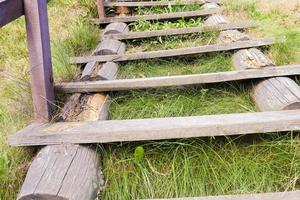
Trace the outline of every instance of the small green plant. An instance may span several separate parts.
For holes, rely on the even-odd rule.
[[[135,148],[134,155],[134,160],[136,163],[140,163],[143,159],[145,155],[145,152],[143,147],[141,146],[139,146]]]

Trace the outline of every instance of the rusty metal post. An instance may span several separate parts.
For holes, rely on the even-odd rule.
[[[47,0],[24,0],[24,11],[26,23],[27,37],[29,53],[30,70],[31,78],[31,83],[33,104],[35,113],[35,119],[40,122],[45,122],[49,120],[51,116],[52,112],[52,107],[54,99],[54,92],[52,72],[51,54],[50,45],[50,40],[48,23],[47,4]]]
[[[98,16],[100,19],[104,19],[106,17],[105,12],[104,4],[104,0],[98,0],[96,1],[98,10]]]

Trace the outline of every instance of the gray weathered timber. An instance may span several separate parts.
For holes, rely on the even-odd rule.
[[[85,122],[66,122],[51,124],[42,124],[26,128],[13,135],[9,136],[8,143],[14,146],[27,146],[72,143],[104,143],[128,141],[160,140],[165,139],[187,138],[200,137],[239,135],[261,133],[292,131],[300,131],[300,110],[289,110],[287,111],[279,111],[251,113],[227,114],[202,116],[167,118],[142,119],[126,120],[116,120]]]
[[[218,30],[222,31],[223,30],[240,29],[244,29],[252,27],[255,25],[253,22],[244,22],[246,23],[241,23],[221,24],[213,26],[207,26],[205,25],[201,27],[178,28],[174,29],[157,30],[153,31],[139,32],[132,32],[117,34],[108,34],[103,37],[108,38],[119,40],[143,39],[146,38],[162,36],[169,36],[182,35],[187,34],[200,33],[212,30]]]
[[[265,67],[274,66],[274,63],[258,49],[254,48],[249,48],[251,49],[246,49],[240,50],[233,54],[232,58],[233,66],[238,70],[252,69]]]
[[[70,93],[83,92],[81,93],[89,92],[118,91],[136,89],[153,88],[175,86],[180,86],[200,84],[215,83],[230,81],[244,80],[264,78],[270,77],[300,75],[300,65],[290,65],[284,66],[270,67],[262,69],[241,70],[237,71],[222,72],[201,74],[187,75],[172,76],[158,77],[144,78],[128,79],[123,79],[107,81],[78,82],[73,82],[56,84],[55,88],[63,92]]]
[[[201,10],[195,11],[181,12],[169,13],[161,14],[141,15],[132,16],[120,17],[108,17],[101,19],[91,19],[91,22],[98,25],[111,23],[116,22],[130,22],[142,20],[151,20],[149,21],[158,20],[163,20],[178,19],[185,18],[200,17],[204,17],[213,14],[217,13],[221,10],[217,9],[210,9],[206,10]]]
[[[223,16],[218,14],[214,14],[216,15],[213,15],[209,17],[205,20],[204,24],[208,26],[214,26],[222,24],[226,24],[228,23],[227,19]]]
[[[64,145],[54,145],[45,147],[37,154],[30,167],[20,193],[17,199],[19,200],[38,199],[73,200],[88,200],[96,196],[96,192],[100,185],[99,182],[103,182],[101,175],[99,172],[100,168],[100,163],[99,156],[96,151],[89,147],[77,145],[66,144]]]
[[[239,41],[245,41],[250,40],[250,37],[248,35],[237,30],[224,30],[226,31],[221,31],[220,35],[219,36],[219,41],[223,43],[229,43]]]
[[[22,200],[33,199],[76,200],[89,200],[95,198],[99,189],[103,188],[104,184],[103,176],[101,170],[100,157],[95,148],[86,146],[70,145],[58,145],[43,147],[40,152],[34,160],[28,172],[20,193],[18,199]],[[107,120],[108,118],[108,109],[111,101],[108,95],[104,94],[82,94],[76,93],[69,97],[60,114],[59,119],[66,122],[84,121]],[[103,67],[100,63],[100,71],[98,68],[99,64],[95,62],[87,64],[86,69],[89,65],[92,70],[88,77],[88,81],[93,78],[93,71],[100,72]],[[107,78],[113,74],[108,71],[110,70],[115,73],[115,69],[106,67],[105,72],[100,74]]]
[[[271,193],[251,194],[234,195],[218,196],[197,197],[187,197],[178,198],[158,199],[150,199],[153,200],[299,200],[300,195],[300,191],[291,191],[289,192],[283,192]]]
[[[261,111],[287,110],[294,109],[300,109],[300,86],[293,80],[289,78],[285,77],[277,77],[275,78],[271,78],[264,80],[260,82],[254,86],[252,92],[252,96],[255,100],[256,104]]]
[[[125,34],[129,32],[129,28],[127,24],[125,23],[120,22],[116,22],[114,23],[108,24],[105,28],[102,34],[102,37],[106,36],[104,35],[113,34],[120,34],[125,33]]]
[[[219,8],[219,5],[216,3],[205,3],[202,8],[205,9],[215,9]]]
[[[1,1],[0,2],[0,28],[4,26],[14,20],[20,17],[24,14],[24,5],[23,0],[3,0]]]
[[[118,68],[118,64],[113,62],[107,62],[104,64],[103,65],[98,72],[96,76],[96,80],[113,80],[117,78]]]
[[[117,40],[109,39],[105,39],[101,41],[94,52],[94,55],[111,55],[124,54],[126,50],[126,48],[125,44]]]
[[[160,6],[179,5],[199,4],[203,4],[206,2],[203,0],[181,0],[179,1],[133,1],[129,2],[123,1],[111,2],[113,1],[106,2],[104,3],[105,7],[115,7],[119,6],[134,7],[145,7]]]
[[[180,56],[207,53],[211,52],[228,51],[247,48],[265,46],[273,44],[276,42],[274,38],[268,38],[266,39],[259,39],[244,41],[239,41],[227,44],[217,44],[201,46],[197,47],[185,48],[165,50],[152,51],[135,53],[120,55],[112,55],[96,56],[74,57],[70,57],[70,62],[74,64],[78,64],[96,61],[101,62],[113,61],[116,62],[124,61],[137,60],[155,58],[160,58]]]
[[[54,102],[54,93],[52,71],[51,53],[50,46],[50,41],[48,24],[47,5],[47,0],[24,0],[24,8],[26,25],[28,46],[29,50],[30,73],[31,75],[31,89],[32,93],[33,105],[35,113],[35,119],[38,121],[47,121],[51,118],[53,102]]]

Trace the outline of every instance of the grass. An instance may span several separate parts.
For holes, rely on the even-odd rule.
[[[102,153],[105,155],[103,163],[107,186],[104,190],[101,196],[102,199],[132,199],[186,197],[228,194],[235,194],[257,192],[269,192],[291,190],[299,188],[299,178],[300,156],[299,139],[290,134],[282,136],[275,134],[271,136],[240,137],[200,139],[142,143],[113,145],[104,146]],[[137,161],[135,148],[144,149],[144,152]]]
[[[98,145],[103,158],[104,173],[106,180],[105,190],[100,194],[102,199],[125,199],[215,195],[294,190],[299,188],[300,161],[299,137],[292,133],[236,137],[177,140],[155,142],[129,143]],[[32,113],[28,67],[28,54],[26,45],[24,19],[20,19],[0,30],[0,69],[1,73],[0,86],[0,127],[2,131],[0,135],[0,199],[15,199],[28,167],[36,149],[26,148],[11,148],[6,145],[6,136],[25,126],[31,121]],[[110,119],[126,119],[152,117],[186,116],[241,112],[252,112],[257,110],[250,96],[250,84],[240,84],[235,83],[214,85],[214,86],[175,88],[112,93],[113,102],[110,111]],[[96,16],[96,7],[93,0],[68,1],[50,1],[49,7],[51,40],[55,81],[66,81],[78,77],[78,68],[67,63],[67,56],[87,54],[89,50],[96,45],[98,33],[97,28],[90,25],[87,20],[89,16]],[[247,32],[252,35],[286,37],[285,43],[272,46],[266,53],[278,64],[300,63],[299,44],[300,39],[299,22],[293,13],[274,9],[263,11],[259,1],[249,0],[227,1],[225,3],[225,13],[236,19],[256,19],[260,26]],[[157,59],[124,63],[120,67],[119,78],[129,78],[227,71],[232,69],[229,53],[222,53],[172,59]],[[158,38],[139,43],[131,43],[133,49],[142,46],[139,50],[167,49],[207,43],[216,40],[216,35],[210,33],[206,35],[195,35],[187,37],[174,37]],[[158,22],[152,23],[144,21],[135,22],[130,25],[131,30],[136,31],[155,30],[169,28],[201,26],[204,22],[200,19],[180,20],[173,22]],[[138,10],[145,14],[166,12],[185,11],[196,8],[190,7],[180,8],[176,6],[166,8]]]
[[[238,85],[223,84],[216,87],[187,87],[179,89],[173,88],[144,91],[131,91],[124,94],[123,93],[119,93],[112,96],[113,100],[110,110],[111,119],[124,119],[145,118],[168,117],[188,116],[197,115],[201,115],[222,114],[240,112],[252,112],[256,110],[255,106],[251,99],[249,90],[246,86]]]

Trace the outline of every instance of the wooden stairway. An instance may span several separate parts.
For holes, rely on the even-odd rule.
[[[86,200],[95,198],[99,189],[103,187],[103,176],[101,172],[100,157],[93,145],[87,146],[82,144],[171,139],[253,134],[263,134],[277,132],[300,131],[300,96],[300,88],[293,79],[281,76],[293,77],[300,74],[300,65],[276,66],[257,48],[264,47],[280,42],[272,38],[261,39],[253,38],[240,31],[254,26],[254,22],[240,23],[229,23],[220,14],[219,1],[185,0],[178,4],[183,5],[195,3],[204,4],[204,9],[195,11],[136,16],[121,16],[105,17],[105,7],[129,7],[178,5],[177,1],[138,1],[106,2],[98,0],[99,19],[92,19],[93,24],[104,25],[108,24],[102,33],[102,39],[97,47],[90,56],[76,57],[69,58],[71,63],[84,64],[84,68],[81,79],[77,82],[59,83],[55,85],[56,91],[67,93],[72,93],[60,114],[60,121],[53,123],[34,123],[24,129],[9,137],[8,141],[11,146],[34,146],[49,145],[43,147],[32,163],[18,198],[23,200],[30,199],[53,199]],[[107,120],[110,101],[109,94],[104,92],[166,87],[182,86],[217,83],[229,81],[247,81],[253,85],[252,96],[261,112],[185,117],[124,120]],[[196,55],[206,53],[216,53],[225,51],[232,53],[233,65],[236,70],[225,72],[132,79],[116,79],[118,72],[118,62],[146,59]],[[211,30],[220,31],[219,43],[217,44],[186,48],[133,53],[126,53],[126,46],[123,41],[140,40],[152,37],[181,35],[206,32]],[[201,17],[206,19],[205,25],[201,27],[172,29],[144,32],[130,32],[128,24],[138,20],[156,21],[194,18]],[[292,192],[225,196],[176,198],[180,200],[267,200],[300,199],[299,191]]]

